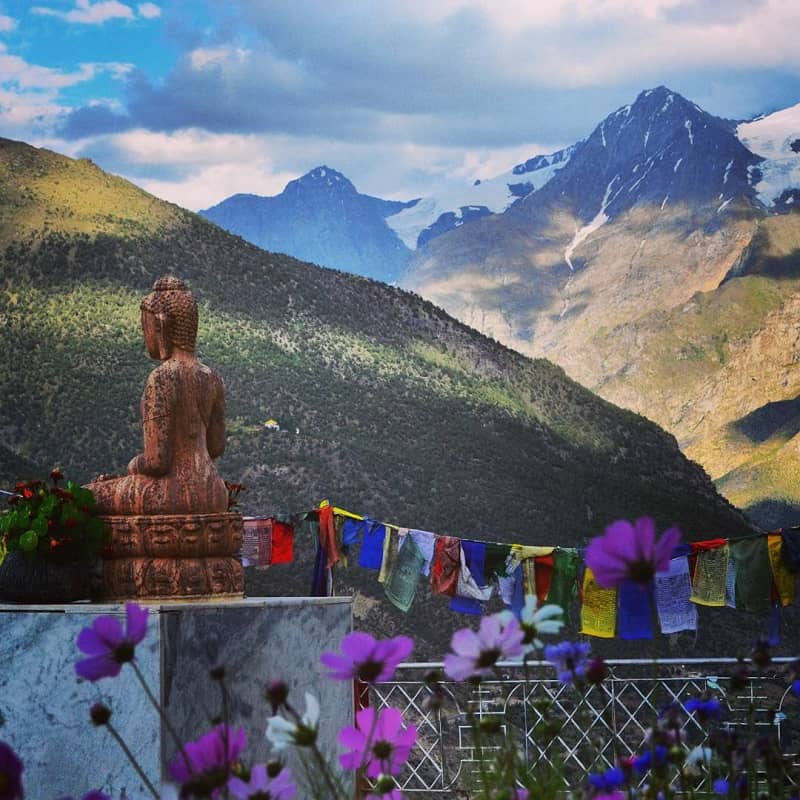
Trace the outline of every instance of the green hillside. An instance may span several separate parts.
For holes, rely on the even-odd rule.
[[[742,534],[750,529],[742,516],[719,495],[704,472],[681,454],[674,439],[645,418],[610,405],[566,377],[561,369],[544,360],[530,360],[469,329],[419,297],[396,288],[261,251],[192,214],[162,202],[88,164],[8,141],[0,146],[0,276],[0,339],[5,357],[0,364],[0,425],[6,437],[0,453],[0,477],[16,474],[23,464],[61,465],[71,477],[84,481],[101,472],[121,471],[141,446],[138,401],[147,375],[155,364],[146,357],[139,329],[139,301],[159,275],[171,272],[187,280],[201,303],[199,356],[222,372],[227,386],[228,445],[219,467],[226,478],[244,482],[243,511],[253,513],[305,510],[324,498],[377,518],[435,531],[490,540],[579,545],[615,518],[652,514],[662,526],[677,522],[689,538]],[[271,570],[267,579],[249,576],[251,591],[305,591],[312,566],[301,561],[286,576]],[[392,610],[376,613],[373,607],[368,616],[374,629],[394,630],[413,623]],[[374,574],[356,575],[346,578],[374,594]],[[273,416],[286,431],[269,432],[262,423]]]

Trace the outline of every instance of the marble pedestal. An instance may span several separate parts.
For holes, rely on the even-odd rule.
[[[305,690],[321,699],[320,743],[325,751],[335,753],[338,729],[353,719],[353,684],[327,679],[318,657],[326,650],[335,650],[352,627],[351,598],[251,598],[222,602],[152,603],[147,636],[137,649],[137,661],[149,685],[160,699],[180,736],[187,741],[205,732],[222,712],[219,686],[208,676],[209,669],[223,664],[231,697],[231,720],[246,727],[249,761],[265,761],[270,751],[264,733],[270,710],[262,692],[270,679],[281,678],[290,686],[290,700],[302,710]],[[154,784],[167,777],[166,765],[176,754],[173,743],[128,666],[118,678],[106,678],[94,684],[77,680],[73,665],[80,654],[75,644],[78,632],[100,614],[124,614],[124,606],[87,604],[55,606],[0,605],[0,712],[6,723],[0,728],[0,738],[10,744],[24,760],[26,797],[46,799],[70,795],[79,797],[89,789],[100,788],[115,798],[139,799],[149,795],[107,730],[94,727],[89,720],[90,705],[101,700],[112,708],[112,720]]]

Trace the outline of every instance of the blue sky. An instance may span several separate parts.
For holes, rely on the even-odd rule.
[[[90,156],[103,168],[126,177],[159,196],[198,210],[237,192],[278,193],[289,180],[323,162],[344,172],[362,192],[402,199],[423,195],[440,183],[490,177],[535,154],[550,151],[585,136],[606,115],[644,90],[664,83],[718,116],[741,119],[800,102],[799,4],[781,0],[344,0],[0,0],[0,134],[75,156]]]

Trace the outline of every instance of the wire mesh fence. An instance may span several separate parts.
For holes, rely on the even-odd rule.
[[[603,683],[581,692],[556,680],[552,666],[544,662],[499,664],[498,677],[477,685],[443,682],[446,701],[440,709],[427,707],[431,691],[424,681],[424,674],[442,664],[420,663],[401,665],[393,681],[372,687],[369,700],[375,707],[394,706],[402,711],[405,720],[418,726],[418,740],[398,785],[410,796],[465,798],[477,779],[478,761],[470,721],[495,717],[500,735],[510,739],[532,770],[544,764],[562,763],[567,782],[581,781],[588,771],[603,771],[625,757],[646,751],[647,730],[669,705],[677,710],[686,748],[705,743],[709,728],[684,709],[687,701],[707,694],[718,699],[724,712],[718,726],[776,738],[787,762],[800,767],[800,699],[790,691],[785,672],[789,659],[776,659],[765,671],[749,676],[742,688],[735,688],[730,679],[737,660],[608,660],[609,676]]]

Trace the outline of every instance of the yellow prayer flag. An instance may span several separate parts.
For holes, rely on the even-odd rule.
[[[773,577],[780,601],[783,607],[791,605],[795,599],[797,587],[798,575],[789,570],[783,558],[782,550],[783,546],[783,538],[781,534],[768,534],[768,551]]]
[[[720,607],[725,606],[726,598],[726,586],[730,551],[727,543],[721,546],[697,552],[694,573],[692,577],[692,593],[690,599],[694,603],[706,606]]]
[[[583,595],[581,609],[581,633],[602,638],[614,638],[616,629],[617,589],[605,589],[597,583],[590,568],[586,567],[583,580]]]
[[[555,546],[529,546],[517,544],[511,545],[513,556],[520,560],[550,555],[554,552]]]

